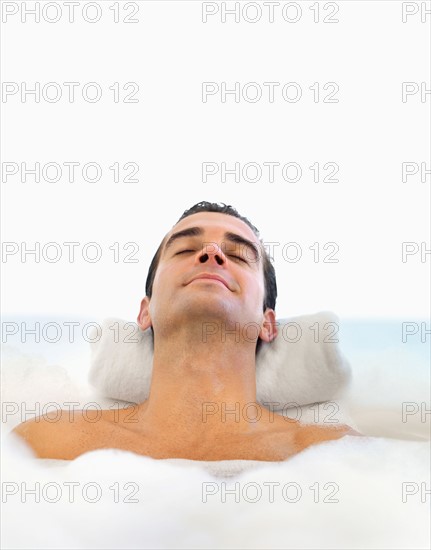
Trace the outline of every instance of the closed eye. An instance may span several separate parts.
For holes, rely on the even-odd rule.
[[[231,254],[232,255],[227,255],[229,256],[236,259],[241,261],[245,263],[248,263],[245,259],[239,256]],[[179,255],[185,253],[191,252],[195,252],[196,251],[189,249],[185,249],[187,250],[183,250],[176,253],[176,255]]]
[[[244,258],[234,255],[230,255],[230,257],[235,258],[242,261],[243,262],[247,263],[247,262]]]

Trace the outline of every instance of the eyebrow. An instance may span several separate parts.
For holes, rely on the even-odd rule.
[[[260,259],[258,247],[251,241],[235,233],[229,232],[224,232],[224,239],[230,242],[246,246],[251,249],[254,255],[255,261]],[[165,247],[165,251],[176,241],[182,238],[191,237],[202,236],[204,232],[201,227],[192,227],[187,229],[173,233],[166,243]]]

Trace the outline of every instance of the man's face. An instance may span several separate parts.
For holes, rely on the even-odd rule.
[[[211,322],[223,322],[227,328],[248,323],[256,323],[260,325],[263,321],[264,284],[263,263],[261,243],[250,228],[241,220],[229,215],[210,212],[202,212],[186,217],[174,226],[164,239],[164,243],[154,281],[151,301],[146,297],[142,302],[138,322],[143,329],[153,326],[156,334],[163,333],[163,327],[172,323]],[[194,234],[184,235],[183,232],[193,228]],[[206,278],[205,275],[217,277],[224,281]],[[149,312],[145,316],[145,308]]]

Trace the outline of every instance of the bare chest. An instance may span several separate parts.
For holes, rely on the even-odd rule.
[[[190,441],[184,440],[180,434],[174,432],[161,434],[156,437],[143,433],[126,429],[120,426],[107,423],[100,429],[95,431],[82,439],[78,454],[91,450],[103,448],[117,448],[157,459],[180,458],[204,461],[237,460],[276,461],[283,461],[295,455],[311,445],[332,439],[337,439],[346,434],[341,431],[323,430],[305,426],[295,430],[285,430],[244,437],[219,434],[202,440]]]

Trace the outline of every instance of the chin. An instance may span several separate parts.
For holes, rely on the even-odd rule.
[[[177,304],[170,307],[170,315],[174,315],[180,318],[182,323],[196,322],[197,321],[201,323],[206,322],[216,322],[228,324],[230,319],[238,318],[228,300],[221,296],[219,296],[215,293],[209,293],[205,296],[201,294],[199,296],[189,297]],[[232,326],[235,326],[234,321]]]

